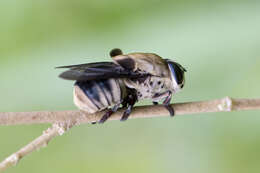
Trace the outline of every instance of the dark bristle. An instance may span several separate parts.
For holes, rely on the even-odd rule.
[[[118,55],[122,55],[123,54],[122,50],[118,48],[115,48],[110,51],[110,56],[113,57],[114,57]]]

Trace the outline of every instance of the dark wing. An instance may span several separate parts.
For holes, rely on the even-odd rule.
[[[96,80],[112,78],[141,78],[145,77],[149,75],[148,73],[138,72],[134,72],[130,70],[123,68],[123,67],[112,62],[100,62],[96,63],[92,63],[75,65],[56,67],[59,68],[68,68],[70,69],[60,74],[59,77],[64,78],[62,79],[81,81]]]

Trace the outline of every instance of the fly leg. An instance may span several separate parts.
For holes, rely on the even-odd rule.
[[[153,105],[158,105],[158,102],[154,101],[153,100]]]
[[[125,101],[128,105],[127,108],[123,114],[123,115],[120,121],[124,121],[128,119],[128,118],[131,113],[132,109],[134,105],[137,101],[137,96],[135,92],[131,93],[133,94],[128,95]],[[123,106],[125,106],[124,104]]]
[[[114,112],[116,112],[119,107],[121,103],[116,105],[111,109],[108,109],[107,111],[102,117],[99,122],[99,124],[101,124],[105,122]]]
[[[127,108],[128,106],[128,104],[129,100],[128,102],[129,98],[128,95],[122,102],[122,108]]]
[[[170,106],[170,102],[172,97],[172,95],[171,91],[168,91],[168,95],[163,102],[164,107],[169,111],[171,117],[172,116],[173,118],[174,114],[174,109]]]

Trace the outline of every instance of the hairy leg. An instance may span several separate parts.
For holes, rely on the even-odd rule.
[[[158,102],[153,101],[153,105],[158,105]]]
[[[174,109],[170,106],[170,102],[172,97],[172,93],[169,91],[168,90],[168,95],[163,102],[163,104],[168,111],[169,111],[170,115],[170,116],[174,116]]]
[[[128,105],[127,108],[123,114],[123,115],[120,121],[124,121],[127,120],[131,113],[132,109],[134,105],[137,101],[137,97],[136,90],[133,90],[132,88],[132,90],[125,100],[124,102],[127,103],[124,105]]]
[[[108,109],[107,111],[102,117],[99,122],[101,124],[105,122],[113,113],[117,111],[121,103],[116,105],[111,109]]]

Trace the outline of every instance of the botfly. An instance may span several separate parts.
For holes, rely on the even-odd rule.
[[[103,110],[107,110],[106,112],[100,120],[99,123],[104,123],[113,113],[117,111],[121,104],[126,109],[121,118],[121,121],[127,120],[135,103],[140,100],[147,99],[152,100],[153,104],[158,104],[159,101],[163,100],[163,104],[172,117],[174,114],[174,109],[169,105],[173,94],[174,94],[182,89],[185,83],[185,78],[184,74],[187,70],[178,63],[168,59],[164,59],[153,53],[137,53],[123,54],[121,50],[116,48],[110,51],[110,55],[114,62],[100,62],[83,64],[57,67],[58,68],[67,68],[69,69],[58,76],[64,79],[76,81],[74,85],[74,103],[79,109],[89,113],[94,113]]]

